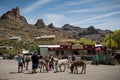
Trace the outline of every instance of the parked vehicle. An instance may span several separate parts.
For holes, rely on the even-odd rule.
[[[3,60],[3,58],[1,54],[0,56],[0,60]]]
[[[15,55],[13,59],[17,59],[18,55]]]

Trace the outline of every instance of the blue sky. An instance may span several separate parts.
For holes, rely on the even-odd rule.
[[[20,8],[21,15],[22,15],[27,19],[28,23],[33,24],[35,24],[38,19],[43,19],[46,25],[53,23],[56,27],[60,27],[64,25],[65,24],[70,24],[76,26],[78,26],[84,28],[91,26],[93,26],[96,28],[98,28],[104,30],[108,29],[113,31],[119,29],[120,29],[120,0],[0,0],[0,16],[7,11],[12,9],[13,8],[17,6],[21,7]]]

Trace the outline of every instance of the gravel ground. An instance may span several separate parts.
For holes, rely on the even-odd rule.
[[[71,74],[69,69],[68,72],[66,71],[67,72],[63,72],[53,73],[53,71],[49,71],[49,73],[40,73],[39,70],[40,69],[38,69],[36,74],[31,74],[31,61],[29,65],[29,70],[26,71],[24,68],[23,73],[17,73],[17,61],[13,60],[0,60],[0,80],[120,80],[120,65],[111,66],[109,65],[99,65],[97,66],[93,65],[89,65],[88,63],[87,68],[87,73],[85,74]],[[78,69],[81,70],[81,68]]]

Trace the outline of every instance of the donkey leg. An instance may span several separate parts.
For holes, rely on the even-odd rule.
[[[84,68],[84,75],[86,72],[86,68]]]
[[[42,69],[42,65],[40,65],[39,64],[40,72],[42,72],[41,69]]]
[[[45,67],[47,72],[48,72],[48,68],[46,64]]]
[[[46,65],[46,70],[48,73],[48,67]]]
[[[82,65],[81,75],[83,72],[84,67]]]
[[[60,70],[61,73],[62,71],[61,66],[59,66]]]
[[[65,72],[66,66],[64,64],[64,68],[63,72]]]
[[[78,75],[78,69],[75,65],[74,69],[74,73],[77,73]]]
[[[57,63],[54,62],[54,73],[58,72],[57,71],[57,70],[58,66],[57,68]]]
[[[84,67],[84,75],[86,72],[86,64]]]
[[[73,72],[75,75],[76,72],[76,68],[74,66],[73,68]]]
[[[78,68],[76,66],[76,72],[78,75]]]
[[[45,72],[44,68],[45,66],[43,64],[43,72]]]

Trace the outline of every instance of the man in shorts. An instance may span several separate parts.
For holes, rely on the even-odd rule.
[[[18,73],[21,73],[23,69],[23,58],[21,53],[19,52],[17,59],[18,63]]]

